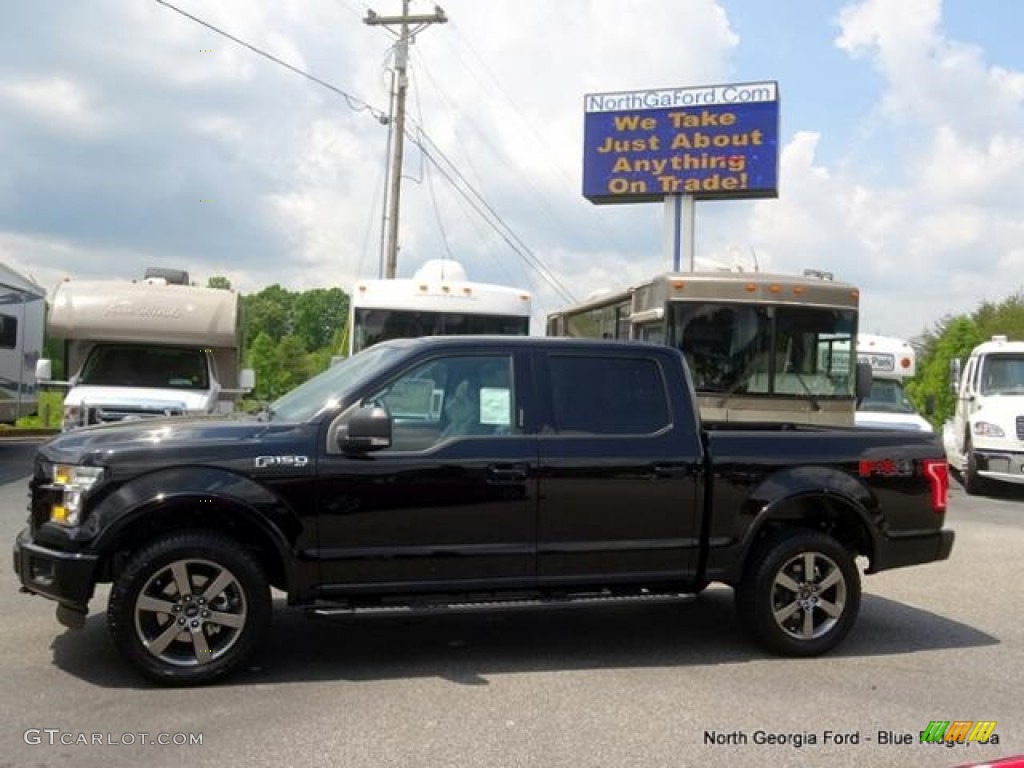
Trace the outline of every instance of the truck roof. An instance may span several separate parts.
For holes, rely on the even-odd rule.
[[[996,336],[991,340],[980,344],[971,351],[971,356],[998,353],[1020,354],[1024,352],[1024,341],[1010,341],[1004,336]]]
[[[664,354],[681,354],[678,350],[669,346],[639,340],[599,339],[576,337],[522,336],[506,335],[442,335],[395,339],[382,342],[374,346],[385,344],[402,348],[429,347],[463,347],[472,348],[487,344],[503,345],[517,347],[567,347],[593,349],[616,349],[641,347],[648,351]]]
[[[152,279],[135,281],[63,281],[54,294],[48,320],[49,333],[62,339],[119,342],[138,342],[202,346],[212,348],[234,348],[238,346],[238,295],[235,291],[171,284],[163,280]]]

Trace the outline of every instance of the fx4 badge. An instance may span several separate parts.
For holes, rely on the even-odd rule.
[[[283,467],[306,467],[309,463],[309,457],[302,455],[282,455],[278,456],[261,456],[255,457],[254,462],[256,468]]]

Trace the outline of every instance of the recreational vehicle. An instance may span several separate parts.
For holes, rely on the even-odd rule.
[[[64,430],[94,424],[157,416],[195,415],[231,411],[236,397],[251,390],[255,379],[252,370],[240,370],[241,338],[238,294],[233,291],[190,286],[185,271],[150,269],[140,281],[64,281],[55,292],[48,319],[49,335],[64,340],[64,370],[74,372],[67,382],[51,382],[51,360],[41,360],[36,368],[38,379],[70,387],[64,401]]]
[[[45,290],[31,280],[0,263],[0,423],[13,424],[18,418],[35,413],[37,402],[35,365],[41,354],[43,342],[45,313]]]

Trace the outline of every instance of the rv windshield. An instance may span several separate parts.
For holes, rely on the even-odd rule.
[[[364,351],[341,361],[287,393],[270,405],[268,415],[271,420],[295,422],[307,421],[323,410],[343,401],[350,393],[372,377],[375,372],[403,353],[402,348],[388,343]]]
[[[856,311],[800,306],[769,306],[739,303],[680,302],[669,304],[669,343],[684,352],[699,393],[783,395],[819,398],[852,398],[854,385],[854,367],[849,352],[856,330]]]
[[[439,335],[527,335],[529,331],[529,317],[453,312],[434,312],[415,310],[374,309],[355,309],[354,318],[354,350],[359,351],[382,341],[395,338],[410,338]]]
[[[82,371],[78,384],[84,385],[180,389],[187,390],[207,390],[210,384],[205,352],[197,347],[165,347],[99,344],[92,349]]]

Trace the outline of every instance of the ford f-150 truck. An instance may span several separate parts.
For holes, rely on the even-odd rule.
[[[510,337],[436,337],[387,341],[346,359],[274,402],[259,418],[172,418],[90,427],[56,437],[39,448],[30,485],[30,521],[15,543],[14,562],[24,590],[58,601],[57,618],[70,628],[83,626],[96,584],[111,581],[106,620],[116,647],[146,675],[167,684],[202,684],[227,674],[251,654],[271,620],[271,586],[286,592],[289,603],[322,614],[436,611],[595,602],[678,599],[717,581],[734,587],[739,614],[752,636],[773,653],[807,657],[829,651],[848,634],[858,613],[861,593],[857,556],[866,558],[868,573],[948,558],[955,534],[943,528],[949,479],[941,447],[930,434],[774,424],[701,425],[685,357],[676,349],[636,342]]]

